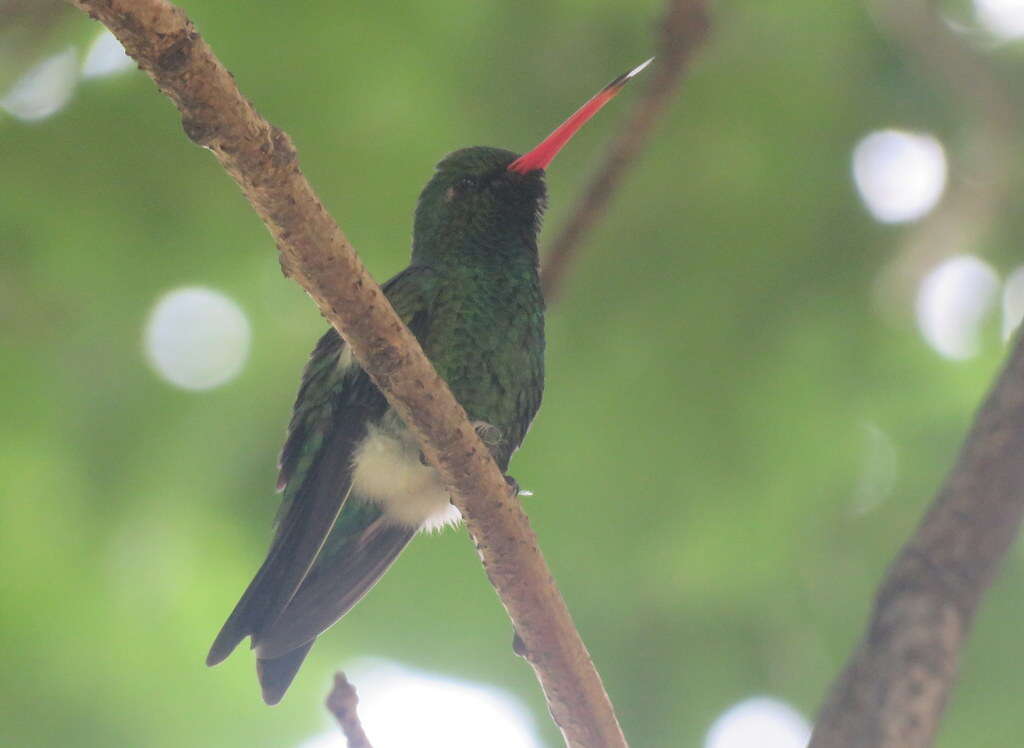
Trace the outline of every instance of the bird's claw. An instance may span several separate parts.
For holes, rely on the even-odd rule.
[[[528,651],[524,642],[516,630],[514,633],[512,647],[513,651],[516,655],[525,659],[528,659]]]
[[[504,475],[505,480],[512,492],[512,496],[532,496],[534,492],[522,489],[515,478],[509,475]]]

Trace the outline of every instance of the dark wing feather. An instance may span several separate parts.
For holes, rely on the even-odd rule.
[[[339,366],[339,361],[347,355],[345,342],[331,328],[319,341],[304,372],[280,462],[279,487],[284,493],[275,535],[266,559],[222,628],[208,654],[207,664],[214,665],[226,658],[242,639],[251,635],[255,641],[278,620],[311,569],[346,500],[351,484],[351,464],[354,451],[366,434],[367,423],[379,419],[387,409],[386,400],[359,365]],[[425,326],[434,273],[426,267],[410,267],[392,279],[382,288],[404,321],[415,328]],[[295,662],[296,671],[302,660],[301,656]]]
[[[374,504],[359,502],[346,507],[344,515],[327,541],[312,570],[275,624],[253,639],[259,658],[278,658],[295,648],[303,646],[331,626],[353,607],[379,579],[415,534],[416,528],[390,524]]]
[[[318,635],[331,626],[355,605],[384,573],[415,533],[413,529],[385,524],[380,512],[358,541],[358,547],[348,547],[324,560],[326,548],[282,615],[269,631],[257,638],[257,673],[264,701],[272,706],[281,700]]]
[[[312,466],[280,522],[268,556],[224,625],[211,648],[207,661],[211,665],[218,663],[230,654],[238,643],[247,636],[256,634],[273,623],[285,608],[307,573],[336,519],[350,486],[350,460],[354,448],[365,432],[365,409],[352,409],[350,413],[349,427],[336,429],[323,444],[320,456]]]

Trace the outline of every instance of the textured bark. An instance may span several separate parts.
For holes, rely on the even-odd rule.
[[[668,0],[663,18],[658,28],[660,39],[650,84],[608,150],[602,164],[571,211],[569,219],[551,244],[543,262],[542,286],[545,297],[550,304],[557,300],[572,264],[585,237],[605,212],[613,195],[641,151],[655,125],[666,110],[695,51],[706,40],[709,29],[709,16],[706,0]]]
[[[919,527],[894,561],[878,593],[867,633],[832,689],[821,711],[811,742],[812,748],[915,748],[931,745],[957,672],[958,658],[983,594],[990,585],[1018,533],[1024,509],[1024,337],[1019,336],[1014,351],[980,411],[951,472]]]
[[[424,452],[453,492],[453,501],[462,513],[486,571],[510,617],[544,691],[551,712],[569,745],[601,747],[626,745],[613,708],[542,555],[524,512],[460,407],[364,267],[345,236],[321,204],[299,168],[296,152],[287,135],[261,118],[236,87],[235,82],[182,11],[164,0],[69,0],[108,27],[131,55],[180,110],[185,134],[196,143],[210,150],[238,184],[277,242],[282,268],[308,292],[322,312],[349,344],[357,358],[417,436]]]

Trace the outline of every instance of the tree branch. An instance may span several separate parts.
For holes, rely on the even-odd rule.
[[[183,128],[190,139],[213,152],[223,167],[234,178],[277,242],[282,268],[306,290],[410,428],[414,431],[424,452],[453,493],[489,577],[504,604],[545,693],[551,713],[570,746],[625,746],[625,741],[604,688],[542,556],[526,516],[463,411],[361,263],[344,234],[325,210],[299,169],[296,152],[286,134],[262,119],[238,90],[232,78],[181,10],[164,0],[68,0],[108,27],[131,55],[181,111]]]
[[[1024,336],[1018,335],[1014,351],[979,412],[952,470],[918,529],[894,561],[877,595],[868,630],[831,691],[821,711],[810,748],[916,748],[931,745],[958,667],[958,657],[981,599],[1017,535],[1024,512]]]
[[[337,721],[347,741],[347,748],[373,748],[362,726],[357,713],[358,699],[355,687],[349,682],[343,672],[339,671],[335,674],[334,684],[324,704]]]
[[[707,37],[709,29],[709,18],[705,0],[668,0],[660,28],[660,42],[649,86],[607,151],[604,162],[570,212],[570,218],[553,241],[543,264],[542,287],[546,299],[550,304],[560,295],[568,271],[584,238],[604,213],[609,202],[628,169],[635,160],[660,117],[665,111],[694,52]]]

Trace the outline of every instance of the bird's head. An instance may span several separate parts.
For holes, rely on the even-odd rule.
[[[417,253],[450,250],[458,252],[478,250],[484,252],[511,239],[535,239],[546,200],[546,191],[542,169],[523,173],[508,168],[519,157],[511,151],[487,147],[472,147],[456,151],[446,156],[438,165],[434,174],[420,195],[415,218],[413,245],[415,259]]]
[[[447,254],[490,253],[506,248],[536,251],[536,238],[546,201],[544,171],[561,149],[586,122],[621,90],[627,82],[649,64],[649,60],[608,84],[532,150],[521,156],[505,149],[477,146],[454,151],[440,161],[434,174],[420,195],[416,211],[413,238],[413,259],[426,262]]]

